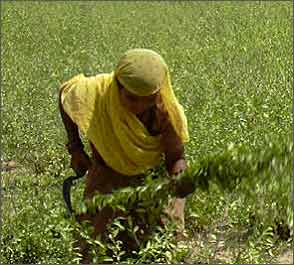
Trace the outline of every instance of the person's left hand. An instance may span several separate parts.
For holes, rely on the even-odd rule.
[[[175,176],[175,180],[174,184],[175,190],[175,195],[179,198],[183,198],[195,191],[195,184],[192,179],[187,176],[183,178],[184,177],[181,177],[177,179],[177,175],[178,176],[184,172],[187,168],[187,164],[185,160],[183,159],[178,159],[173,165],[171,169],[171,175]]]
[[[183,198],[194,192],[196,188],[196,186],[194,182],[191,180],[186,178],[184,179],[179,179],[175,181],[175,193],[176,197],[181,198]]]
[[[171,175],[178,175],[184,172],[187,167],[187,163],[186,163],[185,159],[180,159],[176,161],[175,161],[172,166],[169,173]]]

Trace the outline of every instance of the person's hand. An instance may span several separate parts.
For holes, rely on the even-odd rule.
[[[176,183],[175,188],[176,197],[181,198],[183,198],[194,192],[196,187],[194,183],[190,181],[181,181],[179,179]]]
[[[91,165],[91,163],[90,159],[83,149],[78,151],[76,151],[71,154],[71,167],[75,172],[78,175],[84,175]]]
[[[174,175],[176,176],[182,173],[186,170],[187,166],[187,164],[185,160],[186,159],[180,159],[176,161],[175,161],[172,165],[170,169],[169,175],[170,173],[170,175]]]
[[[180,158],[182,159],[179,159],[174,162],[173,163],[170,168],[169,173],[172,177],[172,183],[173,187],[176,197],[180,198],[184,198],[195,190],[195,184],[192,179],[188,176],[183,174],[187,168],[187,164],[185,160],[186,159]]]

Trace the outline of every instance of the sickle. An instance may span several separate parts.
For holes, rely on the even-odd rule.
[[[85,176],[87,172],[84,175],[78,174],[75,176],[71,176],[64,180],[63,185],[63,197],[68,211],[71,216],[74,212],[74,211],[72,207],[70,194],[71,186],[75,184],[74,181]]]

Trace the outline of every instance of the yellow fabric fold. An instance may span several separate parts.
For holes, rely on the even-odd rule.
[[[143,125],[135,115],[125,109],[120,102],[119,95],[119,91],[116,83],[113,79],[113,73],[111,74],[103,74],[88,78],[83,75],[79,75],[65,83],[61,99],[64,110],[78,126],[81,131],[94,145],[108,166],[116,171],[126,175],[137,175],[158,164],[160,160],[160,156],[162,152],[160,144],[160,136],[151,136]]]

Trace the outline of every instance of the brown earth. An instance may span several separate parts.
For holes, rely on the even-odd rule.
[[[3,160],[2,162],[1,160],[1,171],[11,171],[16,169],[17,168],[17,164],[16,161],[12,160],[7,161]]]
[[[294,264],[293,259],[293,250],[288,250],[284,252],[277,260],[277,264]]]

